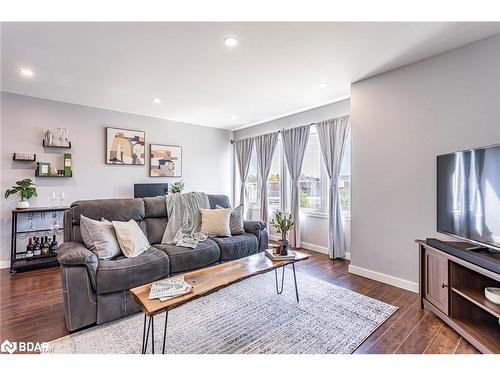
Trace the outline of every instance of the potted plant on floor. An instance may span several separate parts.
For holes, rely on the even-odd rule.
[[[18,194],[20,198],[16,205],[16,209],[20,210],[27,209],[30,207],[28,200],[33,197],[37,197],[37,192],[36,188],[31,179],[27,178],[16,182],[16,185],[13,186],[5,192],[5,199],[12,195]]]
[[[293,228],[294,224],[291,215],[287,215],[280,211],[277,211],[274,218],[271,221],[271,225],[273,225],[276,230],[282,237],[278,242],[280,246],[280,255],[288,255],[288,244],[287,235],[289,231]]]

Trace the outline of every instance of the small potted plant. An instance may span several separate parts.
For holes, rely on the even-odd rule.
[[[170,192],[174,194],[176,193],[180,193],[183,191],[184,187],[184,183],[181,179],[181,181],[175,182],[171,187]]]
[[[16,182],[16,185],[13,186],[5,192],[5,199],[12,195],[18,194],[21,200],[17,202],[16,209],[20,210],[27,209],[30,207],[28,200],[33,197],[37,197],[37,192],[36,188],[31,179],[27,178]]]
[[[293,219],[292,221],[291,215],[287,215],[280,211],[277,211],[274,218],[271,220],[271,224],[273,225],[277,232],[281,234],[282,239],[278,241],[280,248],[280,255],[288,255],[288,244],[287,235],[289,231],[293,228],[294,224]]]

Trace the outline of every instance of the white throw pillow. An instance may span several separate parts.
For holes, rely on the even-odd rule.
[[[243,220],[244,212],[244,208],[243,204],[240,204],[239,206],[233,209],[232,209],[230,217],[230,227],[231,235],[239,235],[244,233],[244,218]],[[220,209],[225,208],[218,205],[216,205],[216,209]]]
[[[227,209],[200,209],[202,217],[202,223],[201,227],[200,232],[212,237],[223,236],[231,236],[230,223],[231,208]]]
[[[99,259],[109,259],[121,255],[120,244],[119,246],[112,223],[108,221],[97,221],[81,215],[80,218],[80,230],[83,241],[87,248],[96,254]]]
[[[135,220],[131,220],[127,222],[117,221],[112,221],[112,224],[115,230],[116,236],[122,252],[127,258],[134,257],[139,255],[148,249],[150,245],[146,237],[141,229]]]

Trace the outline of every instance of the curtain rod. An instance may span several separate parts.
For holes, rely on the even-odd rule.
[[[315,125],[320,122],[337,119],[340,118],[348,116],[351,116],[348,114],[344,115],[331,118],[326,120],[315,122],[308,124],[310,126]],[[244,139],[257,137],[263,135],[275,133],[276,132],[268,132],[270,133],[259,134],[261,135],[244,138],[243,138],[240,140]],[[277,133],[281,133],[283,131],[288,129],[282,128],[282,130],[278,130]],[[230,143],[233,145],[235,142],[235,140],[234,139],[230,139]],[[291,129],[296,128],[301,126],[295,126],[297,127],[288,128]],[[303,126],[307,126],[305,125],[300,125]]]

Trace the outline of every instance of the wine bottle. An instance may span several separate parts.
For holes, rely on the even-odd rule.
[[[42,239],[41,252],[43,255],[47,255],[49,252],[49,250],[48,237],[46,236]]]
[[[32,257],[33,255],[34,246],[33,246],[32,242],[32,238],[29,238],[29,242],[27,246],[26,253],[26,257]]]
[[[56,236],[54,233],[52,241],[50,245],[50,252],[53,253],[57,253],[58,247],[58,243],[56,237]]]
[[[34,256],[38,256],[41,255],[41,244],[39,238],[40,237],[35,237],[35,241],[33,253]]]

